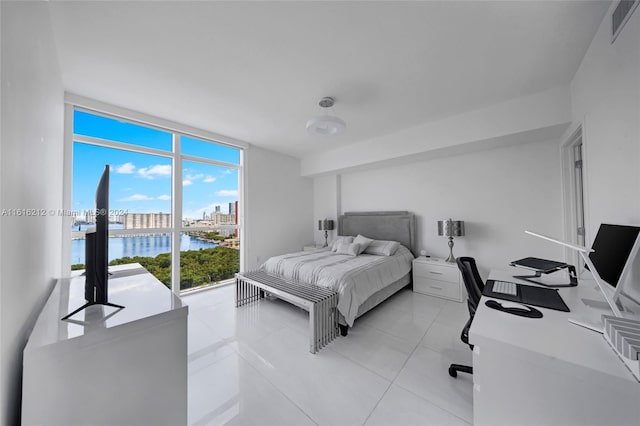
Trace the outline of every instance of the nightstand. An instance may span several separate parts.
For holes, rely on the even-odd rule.
[[[443,259],[422,256],[413,260],[413,291],[423,294],[454,300],[458,302],[463,302],[466,297],[466,291],[463,287],[461,275],[456,263],[447,262]]]

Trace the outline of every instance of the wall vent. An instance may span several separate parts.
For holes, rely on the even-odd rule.
[[[624,26],[629,19],[633,12],[640,3],[640,0],[621,0],[618,4],[613,12],[611,17],[612,23],[612,43],[613,43],[622,30]]]

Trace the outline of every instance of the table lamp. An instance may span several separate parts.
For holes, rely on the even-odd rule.
[[[323,220],[319,220],[318,223],[318,228],[319,232],[324,230],[325,242],[323,247],[327,247],[328,245],[328,231],[333,230],[334,228],[334,221],[332,220],[325,219]]]
[[[453,237],[456,236],[457,237],[465,235],[464,222],[458,220],[454,221],[451,219],[447,219],[449,220],[438,221],[438,236],[446,236],[449,238],[448,245],[450,249],[450,254],[446,261],[452,263],[456,261],[452,250],[454,245],[453,241]]]

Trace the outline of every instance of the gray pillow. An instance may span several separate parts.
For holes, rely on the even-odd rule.
[[[332,242],[330,245],[331,250],[336,253],[337,248],[337,244],[340,242],[344,242],[351,243],[355,240],[353,236],[337,236]]]
[[[363,252],[366,254],[385,256],[390,256],[394,254],[397,250],[400,244],[399,242],[393,241],[377,240],[372,241]]]
[[[339,242],[337,244],[336,254],[344,254],[353,256],[357,256],[360,252],[360,248],[359,244],[355,243]]]
[[[358,254],[360,254],[365,251],[365,250],[370,244],[370,243],[374,241],[373,239],[370,239],[359,234],[353,241],[355,243],[359,244],[360,248],[358,249],[360,250]]]

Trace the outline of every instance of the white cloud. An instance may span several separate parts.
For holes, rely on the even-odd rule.
[[[119,165],[114,168],[114,172],[120,174],[130,174],[134,173],[135,169],[136,168],[134,164],[130,162],[121,165]]]
[[[216,194],[217,196],[226,197],[237,197],[238,193],[238,191],[236,190],[219,190],[221,191],[217,191]]]
[[[158,176],[171,176],[171,165],[155,165],[148,168],[141,168],[137,171],[139,176],[147,179],[153,179]]]
[[[215,212],[216,206],[222,207],[221,203],[213,203],[203,207],[192,210],[187,211],[183,211],[183,218],[194,218],[201,219],[204,213],[209,215]]]
[[[226,169],[222,171],[222,174],[227,175],[228,175],[232,173],[232,170],[228,169]]]
[[[187,186],[192,185],[193,182],[190,180],[183,180],[183,186]]]
[[[153,200],[153,197],[150,197],[146,195],[140,194],[135,194],[128,197],[123,198],[119,200],[124,202],[129,201],[144,201]]]
[[[157,199],[162,200],[171,200],[171,196],[169,195],[161,195],[157,197]]]
[[[202,179],[204,176],[204,174],[194,174],[196,175],[190,174],[186,174],[185,176],[186,180],[192,181]]]
[[[212,176],[208,176],[202,181],[206,183],[211,183],[216,181],[216,178]]]

